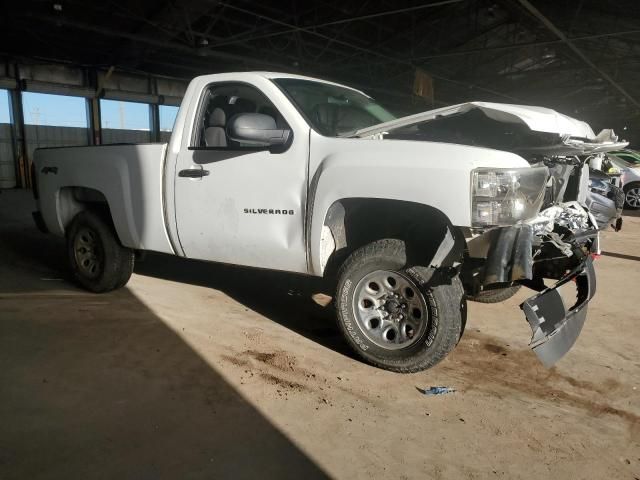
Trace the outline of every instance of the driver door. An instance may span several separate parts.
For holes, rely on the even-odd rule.
[[[203,94],[197,114],[196,127],[188,149],[182,149],[178,155],[175,182],[176,221],[179,241],[186,256],[190,258],[287,271],[306,272],[306,249],[304,240],[306,196],[306,172],[308,157],[308,134],[293,131],[287,145],[277,150],[251,147],[233,141],[226,136],[226,124],[231,117],[244,113],[264,113],[280,115],[276,108],[256,87],[246,84],[223,83],[210,85]],[[285,119],[280,117],[279,122],[288,128]]]

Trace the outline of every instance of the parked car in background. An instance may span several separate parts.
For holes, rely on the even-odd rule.
[[[595,218],[599,229],[605,229],[610,225],[617,231],[621,229],[622,225],[622,214],[625,198],[624,191],[619,187],[620,178],[620,174],[611,176],[600,170],[590,169],[589,178],[589,187],[586,202],[585,202],[591,213]]]
[[[609,155],[613,155],[623,160],[633,166],[640,166],[640,152],[635,151],[630,149],[623,149],[625,150],[614,151],[609,153]]]
[[[607,154],[603,169],[607,174],[620,175],[621,185],[624,192],[624,207],[631,209],[636,209],[640,208],[640,153],[630,150],[622,150],[611,154]]]

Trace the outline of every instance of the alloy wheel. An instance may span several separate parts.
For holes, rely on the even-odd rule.
[[[636,187],[628,190],[625,198],[627,205],[628,205],[634,208],[640,208],[640,187]]]
[[[362,333],[373,343],[383,348],[393,350],[408,347],[417,341],[427,326],[429,314],[425,299],[420,290],[412,280],[397,272],[385,270],[378,270],[368,274],[359,281],[354,291],[353,308],[355,319]]]
[[[99,276],[103,269],[104,256],[101,243],[96,232],[89,228],[83,226],[77,233],[74,239],[74,255],[78,268],[83,275],[89,278],[95,278]]]

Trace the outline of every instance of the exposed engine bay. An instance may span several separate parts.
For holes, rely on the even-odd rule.
[[[600,178],[591,179],[588,161],[592,156],[623,145],[611,130],[604,130],[596,136],[587,124],[539,107],[506,106],[475,102],[449,108],[440,115],[436,112],[414,122],[403,120],[401,125],[390,125],[384,130],[363,132],[379,138],[448,142],[508,151],[518,154],[530,163],[531,168],[506,171],[476,169],[472,177],[472,228],[465,229],[466,249],[461,275],[468,294],[473,295],[483,290],[523,285],[539,292],[521,304],[532,331],[531,347],[545,365],[551,366],[570,349],[580,332],[586,316],[588,302],[595,293],[595,274],[592,260],[600,253],[598,230],[615,221],[614,229],[620,228],[617,187],[605,188]],[[608,195],[617,203],[612,214],[602,211],[598,222],[587,205],[600,205],[598,198]],[[574,280],[577,291],[575,303],[567,308],[557,288]],[[556,280],[555,285],[546,286],[545,279]],[[541,122],[538,113],[549,116]]]
[[[474,205],[478,223],[466,233],[469,271],[464,276],[470,292],[497,284],[524,283],[537,289],[543,289],[542,278],[561,279],[569,271],[582,264],[589,255],[599,253],[598,240],[599,224],[587,208],[587,198],[590,190],[589,153],[614,145],[619,148],[620,143],[611,130],[605,130],[596,136],[587,124],[556,114],[546,131],[532,130],[530,121],[513,105],[513,111],[497,105],[476,102],[456,107],[452,111],[386,130],[380,134],[384,139],[404,139],[447,142],[511,151],[526,159],[532,167],[529,172],[520,173],[517,179],[479,178],[488,185],[493,181],[506,186],[503,198],[519,207],[519,218],[505,218],[504,211],[495,213],[495,202],[478,202]],[[561,127],[586,136],[578,137],[553,133],[557,125],[566,119],[571,125]],[[528,199],[521,199],[510,190],[513,183],[530,195]],[[496,199],[495,193],[479,192],[482,198]],[[490,220],[483,225],[482,218]]]

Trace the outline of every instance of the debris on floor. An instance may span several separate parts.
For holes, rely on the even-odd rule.
[[[423,389],[416,387],[419,392],[425,395],[439,395],[457,392],[453,388],[441,386],[431,386],[433,387]]]

